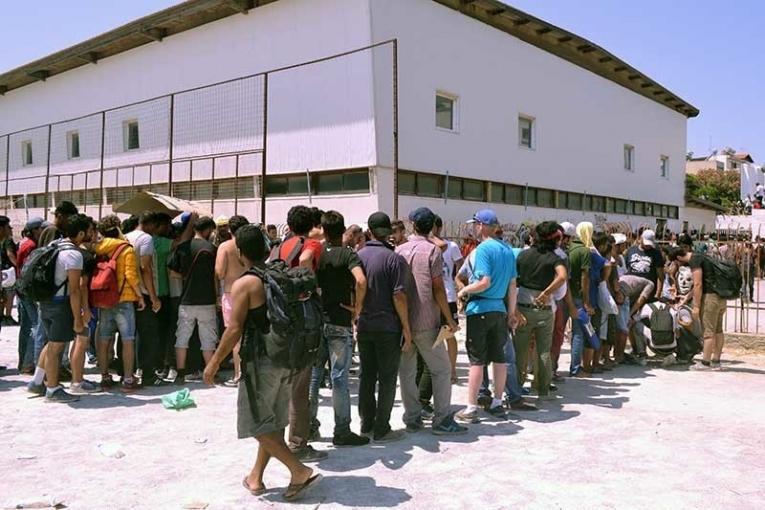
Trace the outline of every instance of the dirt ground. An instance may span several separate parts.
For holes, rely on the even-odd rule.
[[[438,438],[426,431],[411,435],[397,444],[333,450],[330,439],[333,423],[329,390],[322,390],[321,420],[324,439],[315,446],[330,453],[317,467],[325,479],[297,508],[536,508],[545,509],[612,508],[649,509],[714,508],[765,509],[765,446],[765,408],[761,400],[765,390],[765,356],[739,352],[726,355],[723,372],[703,373],[657,367],[622,367],[599,378],[570,380],[560,385],[558,401],[542,403],[540,411],[513,416],[506,422],[484,421],[459,438]],[[265,476],[269,491],[261,498],[253,497],[239,485],[254,460],[255,441],[235,439],[235,389],[188,384],[198,407],[178,412],[162,408],[160,396],[175,389],[151,389],[129,396],[116,393],[87,396],[71,406],[47,404],[25,392],[27,378],[10,369],[0,374],[0,508],[59,502],[73,509],[287,508],[280,495],[287,482],[287,471],[275,461]],[[15,368],[17,328],[4,328],[0,334],[0,364]],[[459,363],[462,382],[454,391],[454,406],[466,402],[466,356],[461,352]],[[400,399],[391,422],[402,427]],[[125,454],[120,458],[104,455],[115,449]],[[356,377],[352,377],[352,397],[356,403]],[[355,407],[353,428],[359,430]]]

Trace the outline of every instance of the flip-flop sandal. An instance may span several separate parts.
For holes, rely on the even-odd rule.
[[[322,478],[322,474],[316,474],[308,479],[302,484],[290,484],[287,489],[287,490],[283,495],[284,499],[288,501],[293,501],[297,499],[302,496],[305,492],[307,490],[319,482]],[[294,491],[290,495],[288,491]]]
[[[222,384],[226,387],[237,387],[240,379],[238,378],[232,378],[227,380]]]
[[[242,483],[243,487],[251,493],[251,495],[255,496],[259,496],[263,495],[266,491],[267,490],[265,486],[266,485],[261,486],[260,488],[254,489],[251,488],[247,481],[247,476],[245,476],[242,481]]]

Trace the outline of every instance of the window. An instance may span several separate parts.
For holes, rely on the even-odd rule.
[[[592,211],[597,212],[605,212],[605,201],[604,197],[596,196],[592,196]]]
[[[29,166],[33,165],[33,160],[32,141],[23,141],[21,145],[22,153],[22,166]]]
[[[473,180],[469,180],[465,179],[463,183],[463,198],[466,200],[470,200],[485,201],[485,187],[483,181]]]
[[[321,173],[315,174],[312,183],[315,182],[315,194],[322,194],[369,192],[369,173],[367,169],[352,171],[340,173]]]
[[[634,171],[635,166],[635,150],[634,146],[625,143],[624,148],[624,169],[630,171]]]
[[[627,212],[627,201],[623,199],[616,199],[615,202],[614,206],[615,210],[614,212],[618,214],[626,214]]]
[[[724,171],[725,167],[724,163],[718,161],[716,164],[716,169],[719,171]]]
[[[678,219],[679,215],[679,208],[675,206],[669,206],[668,209],[668,214],[669,218],[674,219]],[[687,227],[682,230],[687,230]]]
[[[426,174],[418,174],[417,179],[417,195],[431,197],[443,197],[443,187],[439,176]]]
[[[524,187],[515,185],[505,185],[505,203],[515,205],[524,205]]]
[[[492,202],[501,203],[504,201],[504,192],[505,186],[501,183],[492,182],[490,185],[490,199]]]
[[[660,161],[660,174],[662,178],[669,178],[669,157],[665,156],[661,156]]]
[[[399,172],[398,179],[398,184],[399,192],[403,194],[408,194],[412,195],[416,194],[416,174],[411,172]]]
[[[80,144],[79,133],[76,131],[72,131],[67,134],[67,155],[68,159],[76,159],[80,157]]]
[[[523,116],[519,116],[518,120],[519,132],[519,146],[534,150],[536,144],[535,135],[535,123],[533,118]]]
[[[639,216],[644,216],[645,214],[645,204],[642,202],[634,202],[633,205],[633,214]]]
[[[436,127],[444,130],[453,131],[457,131],[458,127],[457,122],[457,100],[456,96],[438,92],[435,99],[435,115]]]
[[[463,179],[457,178],[449,177],[447,187],[447,197],[453,199],[462,199],[463,183]]]
[[[554,208],[554,194],[553,190],[539,189],[537,192],[536,201],[536,205],[540,207],[550,208]]]
[[[653,204],[651,203],[645,203],[644,214],[646,216],[653,216],[654,212]]]
[[[125,151],[136,150],[140,148],[139,125],[137,120],[129,120],[124,122],[123,123],[123,137],[124,149]]]
[[[614,213],[616,212],[615,207],[615,199],[611,198],[606,198],[606,212],[609,213]]]
[[[574,210],[582,210],[583,204],[583,195],[579,193],[573,193],[569,192],[567,195],[566,205],[567,209]]]

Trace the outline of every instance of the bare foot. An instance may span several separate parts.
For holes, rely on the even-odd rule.
[[[266,488],[262,481],[263,480],[258,481],[252,480],[251,482],[251,475],[247,475],[243,480],[243,485],[251,494],[255,496],[259,496],[263,494],[266,490]]]
[[[305,483],[313,474],[313,469],[306,466],[303,466],[297,474],[293,474],[290,481],[290,485],[301,485]]]

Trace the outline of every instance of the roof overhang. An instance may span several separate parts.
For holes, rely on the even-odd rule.
[[[712,210],[721,213],[727,212],[727,209],[721,205],[711,201],[694,197],[686,197],[685,202],[686,207],[692,207],[696,208]]]
[[[73,46],[7,72],[0,74],[0,95],[38,81],[44,81],[48,78],[85,65],[96,64],[100,60],[208,23],[270,3],[279,0],[188,0],[179,4],[139,19]],[[590,41],[510,6],[498,0],[433,0],[522,40],[596,74],[688,117],[696,117],[699,110],[622,60]]]

